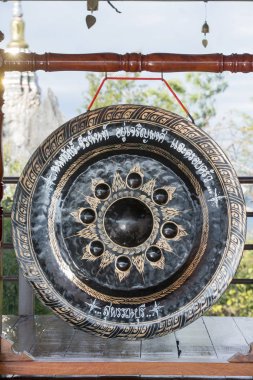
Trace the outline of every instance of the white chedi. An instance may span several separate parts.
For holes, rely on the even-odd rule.
[[[19,162],[21,167],[25,164],[33,152],[44,139],[54,130],[64,122],[64,118],[59,108],[57,98],[49,88],[46,96],[43,100],[36,73],[30,72],[6,72],[4,79],[4,85],[5,89],[3,110],[4,116],[3,132],[4,136],[5,175],[18,175],[13,168],[12,162]],[[20,1],[13,1],[13,12],[11,24],[11,40],[4,52],[14,55],[21,53],[28,53],[30,52],[24,36],[25,24],[24,25],[22,10]]]

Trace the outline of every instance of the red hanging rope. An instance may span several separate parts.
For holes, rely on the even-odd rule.
[[[94,96],[87,109],[90,112],[91,108],[96,100],[103,86],[107,80],[132,80],[136,81],[140,80],[149,81],[162,81],[166,86],[170,92],[184,111],[190,119],[191,120],[193,124],[195,124],[194,120],[187,108],[184,105],[175,92],[166,80],[162,77],[120,77],[111,77],[105,76],[101,82]]]

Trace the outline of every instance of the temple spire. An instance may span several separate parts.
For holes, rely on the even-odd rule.
[[[56,128],[63,123],[64,119],[60,111],[55,95],[50,90],[44,99],[42,99],[41,93],[38,83],[36,72],[25,71],[27,72],[12,71],[10,72],[5,72],[4,83],[5,90],[4,95],[5,102],[4,105],[4,124],[3,128],[4,134],[4,143],[6,158],[6,162],[5,171],[6,175],[19,175],[20,173],[15,171],[17,165],[13,163],[19,162],[23,166],[34,150],[43,140],[48,135],[52,132],[52,128]],[[6,53],[13,55],[29,52],[28,45],[25,40],[25,23],[23,19],[23,14],[20,1],[12,1],[13,7],[11,22],[11,35],[10,42],[5,50]]]
[[[21,1],[19,0],[15,0],[13,3],[13,11],[11,25],[11,40],[9,44],[6,46],[10,49],[15,48],[15,50],[22,49],[27,49],[28,45],[25,40],[25,24],[23,18],[23,14],[22,10]]]

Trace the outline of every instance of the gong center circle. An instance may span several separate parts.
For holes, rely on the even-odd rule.
[[[129,247],[135,247],[140,245],[148,239],[153,229],[153,217],[151,211],[144,203],[137,199],[133,198],[123,198],[114,202],[108,209],[105,214],[104,220],[104,224],[106,232],[112,241],[120,246]]]

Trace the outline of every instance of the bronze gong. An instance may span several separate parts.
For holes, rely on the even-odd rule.
[[[107,337],[117,337],[125,339],[140,339],[163,335],[185,326],[203,314],[221,295],[229,284],[239,264],[245,240],[245,207],[241,189],[234,170],[219,146],[203,131],[180,116],[158,108],[133,105],[118,105],[91,111],[76,117],[53,132],[35,152],[24,170],[16,190],[12,215],[14,244],[20,266],[41,300],[62,318],[78,328]]]

